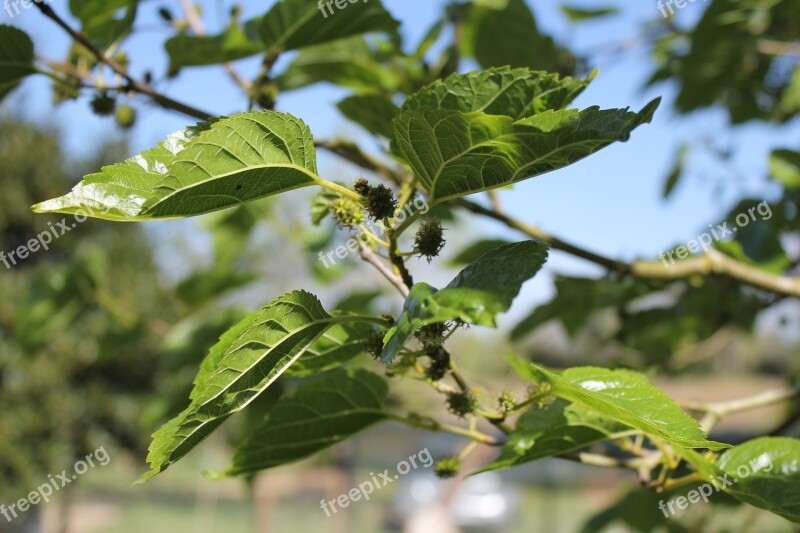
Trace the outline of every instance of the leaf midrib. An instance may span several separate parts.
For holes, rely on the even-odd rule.
[[[163,185],[155,186],[173,189],[172,192],[161,198],[155,203],[144,210],[139,214],[145,214],[151,211],[157,206],[175,195],[188,191],[206,184],[252,170],[275,168],[287,168],[296,170],[308,176],[313,181],[284,189],[278,192],[285,192],[312,185],[312,184],[321,182],[321,178],[316,174],[303,167],[296,164],[263,164],[259,165],[248,166],[228,173],[216,175],[210,175],[208,178],[177,189]],[[269,194],[250,199],[253,200],[269,195]],[[242,202],[237,197],[237,202]],[[195,164],[197,162],[188,161]],[[225,196],[220,193],[219,196]],[[171,175],[166,178],[174,176]]]

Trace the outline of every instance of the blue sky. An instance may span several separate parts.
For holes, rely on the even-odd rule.
[[[541,29],[577,52],[586,54],[601,73],[576,102],[577,107],[591,106],[640,108],[657,95],[665,98],[652,124],[637,129],[627,143],[614,145],[570,167],[519,184],[501,197],[509,212],[529,222],[538,224],[553,234],[602,253],[627,259],[656,256],[661,250],[696,237],[711,221],[715,222],[743,195],[770,199],[777,191],[765,183],[767,154],[773,147],[799,143],[800,127],[796,121],[783,129],[748,124],[732,134],[725,114],[716,109],[685,117],[671,114],[672,86],[642,90],[653,67],[641,45],[621,54],[607,53],[618,43],[635,40],[644,23],[660,17],[655,1],[623,2],[610,0],[603,5],[618,5],[623,15],[575,25],[560,13],[560,2],[548,0],[533,3]],[[38,102],[49,102],[49,84],[41,77],[29,80],[3,107],[10,111],[60,125],[69,133],[65,138],[66,145],[77,153],[89,153],[104,139],[118,134],[111,122],[91,115],[84,99],[54,109]],[[246,102],[221,68],[198,68],[185,70],[179,78],[162,83],[157,88],[176,98],[220,115],[243,111]],[[357,140],[364,132],[339,116],[334,104],[348,93],[328,86],[317,86],[280,96],[278,108],[303,118],[318,137],[346,136]],[[138,76],[147,69],[160,74],[166,70],[166,57],[160,46],[170,33],[155,13],[161,4],[180,12],[177,0],[160,2],[143,2],[137,25],[141,31],[127,43],[133,60],[130,72]],[[735,155],[732,172],[698,159],[692,179],[683,182],[668,203],[660,199],[664,179],[680,143],[701,145],[710,139],[732,145]],[[384,4],[400,21],[409,47],[417,42],[444,7],[446,0],[384,0]],[[192,121],[182,116],[147,105],[141,106],[140,121],[130,136],[132,150],[146,149]],[[34,37],[38,53],[54,58],[62,55],[68,42],[59,29],[33,8],[10,20],[5,12],[0,12],[0,23],[16,24]],[[560,254],[554,256],[548,268],[578,274],[599,274],[598,268]],[[206,23],[211,31],[222,27],[227,9],[220,2],[205,1]],[[319,157],[323,176],[346,180],[352,177],[335,174],[342,167],[327,156]],[[690,4],[678,13],[679,21],[690,22],[702,14],[704,3]],[[271,2],[246,2],[245,15],[262,13]],[[252,76],[260,64],[256,59],[242,62],[238,69]],[[504,229],[490,224],[484,228],[490,234],[514,237]],[[66,0],[53,0],[52,5],[58,13],[67,14]],[[575,1],[571,5],[593,6],[597,3]]]

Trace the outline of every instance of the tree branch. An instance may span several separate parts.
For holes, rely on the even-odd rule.
[[[403,280],[388,268],[376,255],[370,248],[361,242],[359,242],[359,249],[362,259],[375,267],[391,284],[397,288],[404,298],[408,296],[409,292],[409,288],[404,284]]]
[[[686,409],[705,414],[700,424],[706,432],[710,431],[720,420],[730,415],[780,403],[800,396],[800,387],[788,387],[780,389],[767,391],[745,398],[722,402],[703,403],[693,402],[680,402],[680,405]]]
[[[126,70],[95,46],[86,36],[69,26],[47,3],[34,3],[40,11],[68,33],[75,41],[79,43],[92,53],[100,63],[105,64],[126,81],[129,90],[140,93],[149,97],[163,108],[173,110],[203,121],[209,120],[212,115],[171,98],[158,92],[149,85],[135,79],[128,74]]]
[[[459,199],[456,204],[470,211],[496,220],[531,237],[546,242],[553,248],[587,260],[618,274],[632,276],[643,279],[660,280],[670,280],[683,279],[698,275],[706,276],[715,275],[729,278],[753,287],[788,296],[800,297],[800,278],[772,275],[757,268],[740,262],[713,249],[709,250],[705,255],[678,261],[669,266],[660,261],[637,261],[630,263],[606,257],[584,249],[548,234],[540,229],[465,199]]]

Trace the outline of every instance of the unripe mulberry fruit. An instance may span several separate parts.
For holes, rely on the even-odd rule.
[[[136,120],[136,110],[132,107],[128,105],[123,105],[116,110],[115,117],[118,126],[124,129],[128,129],[132,128],[135,124]]]
[[[381,184],[375,187],[371,187],[366,197],[366,206],[371,218],[377,220],[392,217],[397,205],[397,201],[392,190]]]
[[[468,414],[473,413],[477,407],[477,400],[470,392],[449,392],[447,395],[447,407],[449,412],[459,417],[463,418]]]
[[[375,359],[380,360],[383,350],[384,345],[383,341],[385,334],[385,332],[381,330],[376,330],[372,329],[363,343],[365,351]]]
[[[437,257],[445,245],[445,240],[442,235],[444,230],[439,220],[427,220],[421,225],[416,234],[414,251],[421,256],[427,258],[429,263],[433,257]]]
[[[94,113],[100,116],[109,116],[114,113],[116,106],[116,99],[107,93],[97,94],[91,102],[91,106]]]
[[[338,198],[330,203],[330,211],[334,219],[338,223],[340,227],[354,227],[364,221],[364,213],[362,207],[357,203],[347,198]]]

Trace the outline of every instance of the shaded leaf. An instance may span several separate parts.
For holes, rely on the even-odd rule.
[[[270,468],[302,459],[344,440],[386,418],[384,410],[388,387],[384,379],[370,372],[359,370],[338,370],[312,380],[304,382],[293,395],[282,399],[270,410],[264,423],[237,450],[229,475],[237,475]]]
[[[302,49],[283,72],[275,78],[275,82],[280,90],[284,91],[296,89],[320,82],[327,82],[362,91],[391,93],[397,89],[398,83],[397,77],[380,59],[378,53],[371,48],[362,35]]]
[[[564,5],[562,8],[562,12],[573,22],[577,22],[595,19],[616,14],[620,11],[616,7],[612,6],[588,9],[575,7]]]
[[[71,13],[82,22],[81,32],[86,36],[96,45],[102,49],[108,48],[131,31],[136,16],[139,0],[70,0],[69,5]]]
[[[211,65],[233,61],[264,52],[264,45],[253,39],[241,28],[234,25],[221,34],[212,36],[203,36],[180,34],[168,40],[164,45],[170,59],[170,71],[174,73],[184,67]]]
[[[523,67],[554,72],[571,73],[574,69],[576,60],[569,51],[555,44],[552,38],[540,32],[534,15],[524,0],[477,1],[467,6],[459,46],[464,57],[474,57],[483,68],[506,66]],[[498,39],[497,35],[502,35],[503,39]]]
[[[0,25],[0,102],[26,77],[36,72],[34,65],[34,45],[29,36],[23,31],[11,26]]]
[[[365,351],[363,343],[370,329],[370,325],[360,324],[337,324],[325,332],[287,371],[286,375],[301,377],[317,374],[340,367]]]
[[[793,189],[800,188],[800,152],[786,149],[779,149],[773,151],[770,156],[769,164],[771,175],[788,189]]]
[[[376,94],[353,95],[338,103],[337,107],[347,118],[360,125],[371,133],[388,138],[392,138],[392,121],[399,112],[399,108],[388,97]]]
[[[261,21],[261,36],[268,49],[276,51],[292,50],[336,40],[355,35],[372,32],[383,32],[396,36],[399,23],[392,17],[379,0],[367,2],[348,3],[344,9],[337,9],[331,14],[327,7],[321,12],[318,0],[281,0],[273,6]]]
[[[425,325],[457,319],[467,323],[495,327],[495,318],[497,314],[507,311],[521,288],[522,284],[536,274],[547,260],[548,248],[544,242],[531,240],[502,246],[487,253],[464,269],[440,292],[426,283],[418,283],[413,286],[404,304],[403,311],[393,327],[386,333],[382,358],[385,362],[395,356],[412,337],[416,329]]]
[[[475,242],[460,252],[448,262],[448,266],[460,266],[472,263],[485,254],[503,245],[511,244],[509,241],[500,239],[487,239]]]

